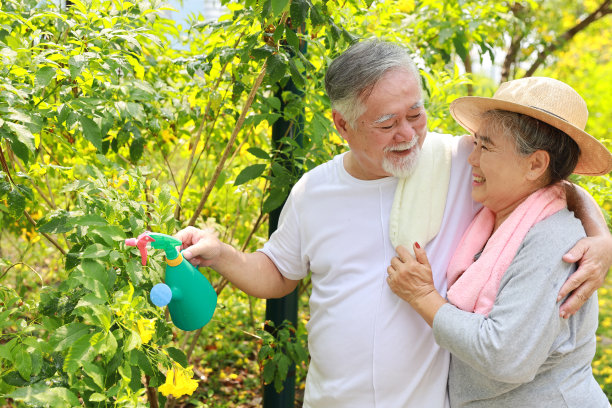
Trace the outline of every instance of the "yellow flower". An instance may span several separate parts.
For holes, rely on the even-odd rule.
[[[339,136],[336,133],[332,133],[330,136],[330,141],[334,144],[338,145],[342,145],[344,142],[344,140]]]
[[[148,319],[139,319],[137,322],[138,331],[141,338],[142,343],[145,344],[149,342],[152,338],[152,336],[155,331],[155,321]]]
[[[166,382],[159,387],[159,391],[165,396],[172,395],[176,397],[179,397],[183,395],[190,395],[198,388],[198,382],[193,379],[193,371],[192,366],[187,367],[186,369],[176,363],[166,374]]]

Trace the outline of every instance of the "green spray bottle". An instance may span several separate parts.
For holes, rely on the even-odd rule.
[[[153,248],[165,250],[166,256],[165,283],[160,283],[151,288],[150,299],[155,305],[161,307],[168,306],[172,321],[181,330],[189,331],[201,328],[211,320],[217,304],[217,294],[210,282],[192,265],[188,262],[176,248],[182,244],[180,240],[165,234],[146,232],[135,238],[125,240],[126,245],[139,247],[141,255],[142,265],[146,265],[147,253],[146,246],[149,242]]]

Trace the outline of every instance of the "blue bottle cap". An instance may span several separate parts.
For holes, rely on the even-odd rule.
[[[169,304],[172,298],[172,292],[169,286],[163,283],[160,283],[155,285],[152,289],[150,293],[150,298],[153,304],[159,307],[163,307]]]

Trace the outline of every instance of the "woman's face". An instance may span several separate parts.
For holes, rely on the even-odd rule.
[[[522,156],[517,153],[513,136],[502,133],[501,127],[489,120],[485,120],[475,134],[474,148],[467,161],[472,165],[472,196],[475,201],[479,202],[504,219],[530,194],[537,189],[530,175],[532,164],[529,156]]]

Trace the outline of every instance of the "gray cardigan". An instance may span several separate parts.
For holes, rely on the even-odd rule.
[[[595,293],[576,314],[568,319],[559,318],[559,304],[556,297],[561,286],[575,269],[575,265],[563,262],[561,258],[584,234],[582,226],[569,211],[563,210],[534,225],[526,236],[510,266],[504,275],[493,308],[488,317],[463,311],[450,304],[444,305],[435,316],[433,327],[436,341],[452,353],[449,377],[449,392],[451,407],[539,407],[586,407],[593,408],[610,406],[606,397],[592,375],[591,364],[596,348],[595,332],[598,324],[598,305]]]

